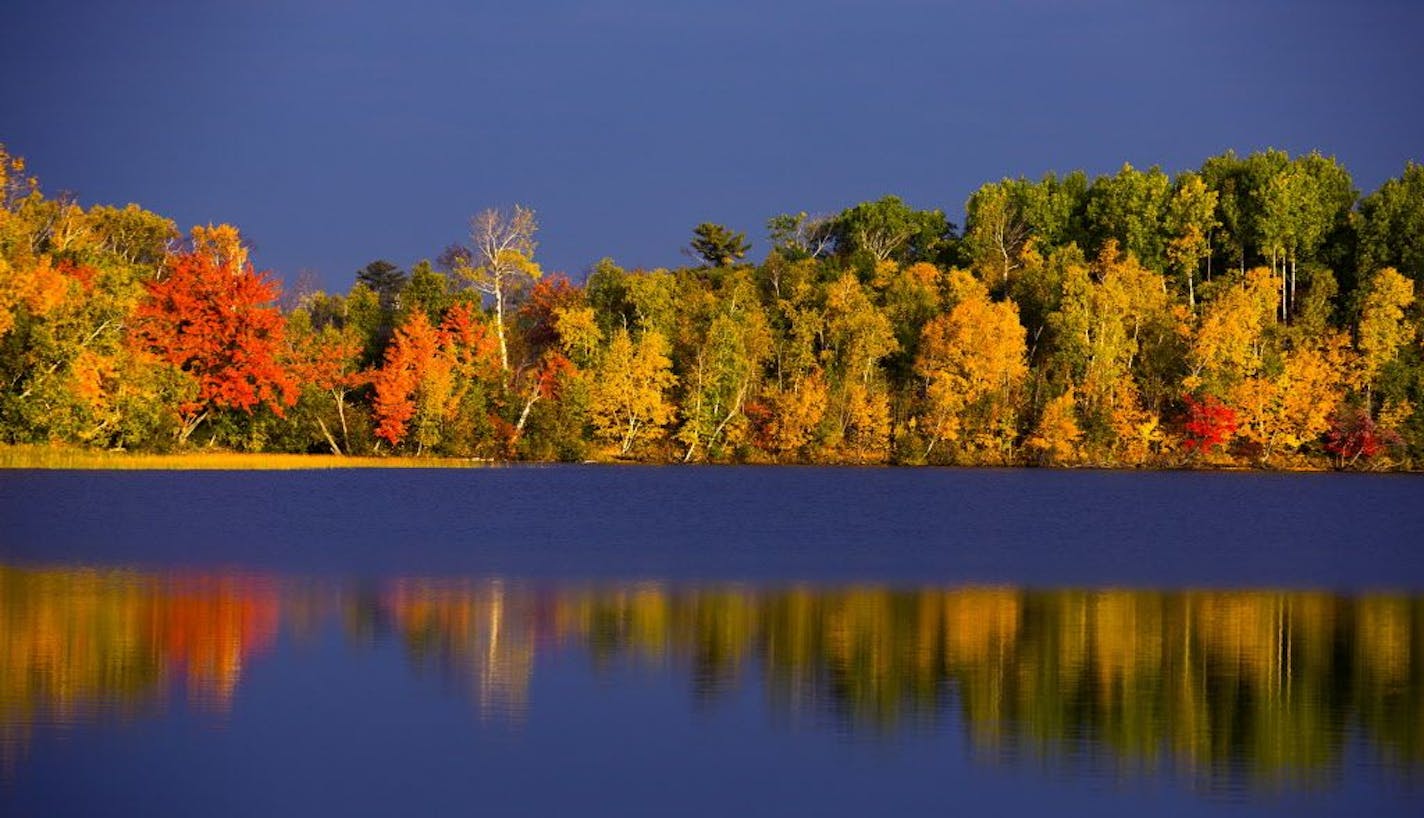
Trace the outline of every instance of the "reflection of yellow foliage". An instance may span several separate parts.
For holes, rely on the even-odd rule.
[[[1356,622],[1356,644],[1359,655],[1370,658],[1368,664],[1377,680],[1388,685],[1397,685],[1407,681],[1414,648],[1411,642],[1419,637],[1414,632],[1410,618],[1410,609],[1406,600],[1389,597],[1368,597],[1360,601]]]
[[[1107,697],[1113,694],[1128,696],[1140,675],[1160,672],[1163,650],[1162,638],[1161,599],[1155,596],[1116,592],[1097,595],[1092,612],[1093,622],[1094,655],[1101,695]]]
[[[431,656],[454,662],[473,684],[481,715],[519,720],[526,709],[534,656],[533,601],[526,594],[512,593],[498,580],[486,583],[401,581],[387,594],[384,603],[418,660]]]
[[[991,656],[1001,654],[1016,636],[1020,625],[1021,609],[1019,592],[1005,589],[972,589],[945,594],[943,598],[943,610],[947,659],[953,663],[968,665],[984,661]]]

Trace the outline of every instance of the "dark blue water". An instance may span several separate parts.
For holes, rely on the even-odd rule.
[[[1002,582],[1040,586],[1217,586],[1424,590],[1424,482],[1416,476],[1305,474],[768,468],[623,468],[560,466],[463,470],[290,472],[14,473],[0,475],[0,549],[11,560],[151,566],[228,566],[317,575],[441,574],[536,577],[936,582]]]
[[[482,470],[192,473],[0,472],[0,815],[499,814],[723,815],[984,813],[1408,815],[1424,798],[1424,480],[1409,476],[840,469],[531,467]]]

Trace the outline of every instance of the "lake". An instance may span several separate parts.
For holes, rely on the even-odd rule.
[[[1021,814],[1051,810],[1108,815],[1417,814],[1424,789],[1424,479],[1407,475],[810,468],[525,466],[487,469],[302,472],[0,472],[0,814],[11,816],[334,814],[661,815]]]

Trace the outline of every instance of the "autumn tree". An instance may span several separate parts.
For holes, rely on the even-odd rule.
[[[447,312],[440,326],[433,326],[422,312],[413,313],[406,323],[396,330],[381,368],[372,374],[374,416],[377,423],[376,435],[395,446],[405,442],[410,431],[415,431],[416,452],[449,443],[451,427],[461,418],[463,399],[479,380],[489,378],[497,371],[496,344],[480,318],[469,305],[457,304]]]
[[[210,223],[206,226],[200,225],[191,228],[188,243],[191,254],[206,256],[213,265],[239,270],[248,265],[250,250],[238,227],[225,223],[214,225]]]
[[[349,401],[353,392],[369,382],[369,374],[361,370],[362,339],[353,327],[330,324],[317,329],[306,310],[300,309],[288,316],[286,333],[289,346],[288,358],[292,374],[304,394],[297,405],[300,409],[307,400],[304,393],[313,392],[322,396],[321,402],[329,401],[336,414],[336,424],[341,436],[340,445],[319,411],[310,413],[323,437],[333,452],[339,456],[352,451]]]
[[[1399,435],[1391,430],[1378,425],[1368,411],[1358,407],[1343,407],[1332,414],[1329,420],[1330,427],[1326,435],[1325,449],[1337,457],[1337,465],[1344,468],[1353,466],[1362,460],[1368,461],[1383,453],[1390,448],[1399,446],[1401,442]]]
[[[1274,316],[1278,295],[1273,273],[1268,269],[1256,268],[1242,281],[1229,285],[1205,306],[1199,325],[1194,334],[1187,358],[1188,372],[1183,384],[1188,393],[1204,389],[1218,397],[1227,395],[1231,387],[1262,370],[1269,347],[1268,337],[1274,326]]]
[[[949,312],[929,321],[924,330],[914,371],[924,382],[925,407],[920,424],[929,440],[924,456],[928,457],[940,441],[964,441],[1003,457],[1014,435],[1013,391],[1027,373],[1025,333],[1013,302],[991,302],[984,287],[963,271],[951,271],[957,301]]]
[[[1186,408],[1184,447],[1190,452],[1209,452],[1228,443],[1237,430],[1238,423],[1235,411],[1214,397],[1208,396],[1200,400],[1188,395],[1184,400]]]
[[[579,371],[562,350],[563,340],[560,330],[560,315],[583,306],[586,302],[583,291],[573,286],[566,276],[556,275],[538,281],[519,310],[518,321],[528,360],[520,366],[518,391],[523,395],[523,404],[515,424],[515,435],[522,435],[534,408],[540,401],[557,397],[564,382]]]
[[[197,395],[177,408],[182,418],[181,440],[185,440],[214,411],[233,410],[248,412],[263,404],[279,416],[298,398],[295,380],[282,362],[284,320],[274,305],[279,288],[268,274],[255,272],[250,264],[234,267],[238,245],[227,245],[219,251],[205,244],[202,249],[172,257],[165,266],[164,277],[147,285],[147,298],[136,310],[133,340],[140,348],[187,374],[197,382]]]
[[[1051,352],[1040,372],[1059,389],[1075,383],[1077,407],[1084,424],[1085,442],[1100,451],[1112,448],[1116,434],[1113,414],[1132,408],[1124,405],[1122,396],[1131,392],[1156,409],[1169,395],[1175,397],[1178,373],[1173,369],[1182,353],[1178,336],[1178,317],[1173,314],[1163,276],[1139,263],[1133,255],[1120,253],[1115,240],[1109,240],[1091,266],[1069,265],[1063,269],[1058,310],[1049,315],[1046,322],[1051,332]]]
[[[1082,435],[1076,420],[1074,392],[1070,389],[1049,401],[1041,415],[1032,435],[1026,440],[1025,445],[1031,450],[1038,452],[1045,463],[1053,465],[1064,465],[1073,463],[1078,457],[1077,444]]]
[[[772,331],[760,303],[752,277],[743,271],[733,271],[722,282],[720,291],[708,298],[708,307],[690,333],[686,345],[689,365],[683,377],[682,423],[676,438],[687,446],[684,461],[698,456],[716,458],[745,439],[748,423],[745,408],[762,379],[764,364],[772,355]]]
[[[1416,329],[1406,320],[1405,311],[1414,302],[1414,283],[1392,268],[1386,267],[1376,272],[1367,283],[1359,318],[1357,335],[1363,368],[1363,378],[1368,391],[1386,364],[1393,360],[1402,346],[1410,340]]]
[[[1269,464],[1278,454],[1294,455],[1317,442],[1330,427],[1330,419],[1345,397],[1355,366],[1347,337],[1339,332],[1285,349],[1277,364],[1248,376],[1231,390],[1229,400],[1237,410],[1237,436],[1254,448],[1260,461]]]
[[[1210,239],[1212,232],[1219,224],[1216,218],[1218,192],[1209,189],[1199,175],[1188,172],[1179,175],[1173,183],[1173,189],[1167,203],[1164,219],[1166,238],[1165,256],[1169,265],[1185,279],[1189,308],[1196,310],[1196,272],[1203,259],[1208,259],[1210,254]]]
[[[537,246],[534,237],[538,227],[533,210],[516,204],[509,213],[496,209],[486,209],[472,218],[470,224],[471,246],[467,252],[457,252],[451,255],[451,264],[457,275],[471,283],[476,290],[492,299],[501,366],[507,378],[511,370],[506,337],[506,315],[511,297],[520,285],[539,278],[543,272],[533,258]]]
[[[604,353],[591,389],[590,411],[595,430],[599,438],[616,445],[620,456],[627,456],[641,440],[658,440],[665,432],[665,428],[674,418],[675,410],[667,394],[676,381],[671,369],[666,339],[656,331],[643,332],[635,340],[626,329],[618,328],[613,334]]]
[[[832,447],[843,446],[861,462],[882,460],[888,453],[890,426],[889,395],[881,361],[900,349],[888,316],[873,303],[870,295],[853,274],[846,273],[828,286],[825,293],[822,358],[832,387],[830,409],[836,420],[828,442]]]
[[[893,368],[906,370],[912,365],[924,325],[942,310],[944,275],[939,268],[927,262],[921,262],[904,267],[893,262],[885,262],[877,266],[872,286],[879,294],[883,310],[894,329],[899,352],[888,364]],[[896,370],[891,376],[899,378],[903,373]]]

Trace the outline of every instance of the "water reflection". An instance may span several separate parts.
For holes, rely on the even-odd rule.
[[[524,719],[540,658],[559,651],[585,656],[595,669],[623,664],[680,680],[701,703],[742,685],[759,688],[779,722],[835,727],[855,736],[892,736],[906,730],[965,730],[976,754],[991,760],[1046,759],[1070,765],[1110,765],[1128,773],[1175,769],[1212,789],[1265,782],[1314,784],[1336,778],[1349,744],[1360,736],[1376,762],[1416,775],[1424,764],[1424,597],[1256,591],[1198,592],[1031,590],[1008,588],[763,587],[644,584],[531,586],[507,581],[401,579],[369,586],[342,587],[247,576],[159,576],[124,571],[0,569],[0,755],[13,760],[36,726],[81,724],[107,717],[132,718],[181,700],[220,713],[230,707],[247,665],[272,648],[280,627],[299,641],[334,622],[358,645],[400,644],[414,669],[442,673],[466,690],[484,718]]]

